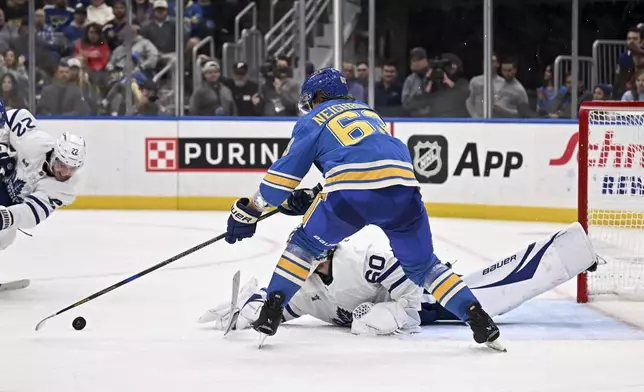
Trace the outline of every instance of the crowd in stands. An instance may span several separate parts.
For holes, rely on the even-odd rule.
[[[185,114],[200,116],[298,116],[299,83],[293,79],[293,59],[284,56],[269,59],[261,69],[261,80],[251,80],[247,62],[234,63],[232,78],[224,78],[219,60],[221,43],[230,40],[234,16],[250,0],[186,0],[182,24],[174,19],[175,1],[157,0],[131,0],[132,9],[128,10],[124,0],[36,0],[35,26],[36,30],[36,79],[31,81],[27,71],[29,48],[28,0],[7,0],[0,12],[0,76],[2,80],[2,98],[8,108],[27,108],[30,86],[35,86],[38,115],[104,115],[117,116],[125,114],[128,89],[132,95],[133,115],[175,114],[173,72],[159,73],[177,57],[175,36],[176,28],[183,28],[185,40],[185,71],[180,76],[192,81],[191,49],[204,37],[213,36],[217,45],[215,56],[199,55],[197,66],[202,82],[196,86],[186,82]],[[383,61],[378,70],[370,70],[367,62],[344,62],[342,69],[349,85],[350,94],[360,100],[367,101],[369,73],[376,72],[375,107],[385,117],[482,117],[484,75],[478,75],[468,81],[464,76],[462,59],[452,53],[445,53],[438,59],[429,59],[425,48],[416,47],[409,54],[409,70],[398,69],[394,61]],[[522,117],[567,118],[571,116],[572,75],[567,75],[563,86],[555,88],[552,64],[543,71],[543,85],[530,95],[516,77],[519,64],[511,57],[493,56],[493,117]],[[607,99],[631,101],[644,100],[644,32],[641,25],[627,30],[627,49],[619,58],[614,83],[588,86],[579,81],[579,102],[591,99]],[[313,73],[316,65],[306,62],[306,75]],[[124,75],[127,69],[133,70],[129,79]]]

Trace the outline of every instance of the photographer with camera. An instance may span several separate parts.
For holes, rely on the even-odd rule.
[[[448,53],[432,61],[428,61],[426,51],[421,48],[413,48],[410,54],[412,74],[407,77],[403,86],[402,95],[402,103],[405,110],[413,117],[469,117],[465,103],[469,95],[469,86],[467,80],[461,77],[462,69],[462,62],[456,55]]]
[[[264,81],[260,88],[259,94],[252,97],[252,101],[260,115],[269,116],[297,116],[299,113],[297,105],[299,99],[300,87],[290,76],[293,73],[290,67],[280,64],[273,58],[269,58],[266,64],[259,68]]]

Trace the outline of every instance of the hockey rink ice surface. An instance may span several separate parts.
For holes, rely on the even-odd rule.
[[[579,305],[573,300],[574,284],[570,282],[497,319],[508,353],[498,353],[474,344],[468,327],[457,324],[425,327],[423,333],[410,337],[357,337],[348,330],[324,324],[306,317],[284,326],[258,351],[256,331],[233,332],[227,337],[196,320],[207,309],[230,300],[231,276],[239,269],[242,273],[242,285],[253,275],[265,286],[291,229],[300,221],[296,218],[278,215],[258,224],[257,236],[231,246],[222,241],[52,319],[39,333],[33,330],[39,320],[87,296],[223,232],[228,213],[217,212],[60,211],[28,236],[20,234],[15,244],[0,255],[0,281],[30,278],[30,288],[0,294],[0,392],[53,391],[398,391],[644,391],[644,328],[644,308],[634,303]],[[566,225],[431,218],[436,252],[443,261],[457,261],[454,270],[461,273],[484,267],[561,228]],[[387,241],[377,229],[367,228],[359,238]],[[83,315],[88,323],[83,331],[72,330],[72,319]],[[608,309],[616,318],[605,315]]]

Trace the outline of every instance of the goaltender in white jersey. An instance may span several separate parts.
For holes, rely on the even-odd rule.
[[[351,240],[344,240],[327,259],[323,261],[285,308],[284,322],[305,315],[310,315],[320,320],[341,326],[350,326],[354,334],[375,335],[417,332],[421,326],[444,320],[459,320],[439,305],[433,297],[405,277],[399,264],[390,249],[380,247],[376,245],[360,246]],[[593,266],[596,259],[595,252],[582,227],[576,223],[530,246],[483,269],[462,277],[477,298],[492,317],[508,312],[523,303],[561,284]],[[238,306],[241,310],[234,329],[246,329],[257,318],[266,295],[264,289],[260,289],[254,277],[240,291]],[[198,321],[202,323],[215,321],[215,329],[225,329],[229,321],[230,302],[207,311]],[[437,295],[448,296],[449,289]]]
[[[17,229],[26,229],[34,227],[44,221],[58,208],[72,203],[75,199],[78,176],[74,174],[83,166],[86,155],[86,144],[83,138],[66,132],[57,140],[39,128],[37,121],[29,111],[24,109],[10,110],[4,113],[4,104],[0,101],[1,128],[0,137],[0,249],[5,249],[14,242]]]

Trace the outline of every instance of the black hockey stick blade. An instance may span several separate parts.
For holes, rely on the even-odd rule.
[[[145,270],[135,274],[117,283],[91,295],[41,320],[36,326],[35,330],[38,331],[45,325],[46,321],[71,309],[90,301],[126,284],[131,282],[156,270],[206,247],[225,238],[226,233],[223,233],[215,237],[159,263]],[[275,209],[263,215],[257,220],[259,221],[263,220],[278,213],[279,209]]]

